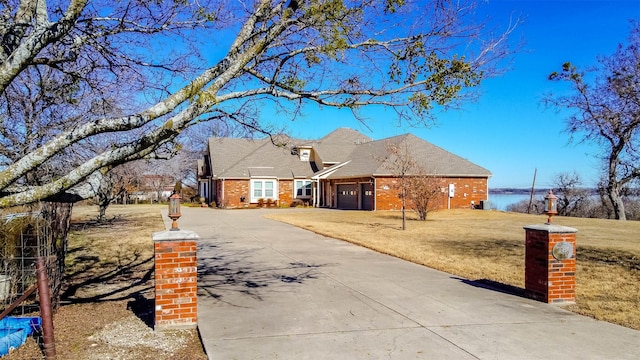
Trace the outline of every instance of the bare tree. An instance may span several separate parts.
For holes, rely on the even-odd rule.
[[[426,220],[429,212],[439,207],[438,200],[443,197],[442,189],[445,185],[444,180],[434,175],[430,175],[425,170],[417,170],[416,173],[421,175],[416,175],[412,176],[407,179],[407,187],[406,191],[407,197],[410,202],[410,206],[422,221]]]
[[[590,70],[595,76],[594,81],[588,81],[589,77],[570,63],[565,63],[560,73],[553,73],[548,77],[552,80],[566,81],[571,85],[572,95],[554,97],[548,96],[548,103],[560,109],[570,109],[576,112],[567,119],[567,130],[573,136],[580,136],[584,142],[593,142],[601,146],[604,163],[604,180],[602,188],[612,207],[614,218],[621,220],[626,220],[625,208],[622,195],[625,186],[640,179],[640,23],[634,23],[627,46],[620,45],[612,56],[599,58],[600,67]]]
[[[415,157],[416,156],[406,141],[397,142],[391,141],[386,144],[386,156],[377,160],[383,163],[383,167],[390,171],[398,180],[396,188],[399,193],[398,195],[401,199],[402,209],[402,229],[406,230],[406,207],[410,208],[417,214],[419,219],[423,221],[427,218],[428,212],[438,207],[437,201],[442,195],[442,188],[444,185],[444,180],[436,175],[436,171],[428,172]]]
[[[574,173],[561,173],[556,175],[553,181],[556,195],[558,196],[557,205],[558,215],[565,216],[584,216],[586,208],[590,205],[589,200],[590,193],[588,189],[581,187],[582,181],[578,173],[572,172]]]
[[[98,189],[95,190],[96,200],[99,210],[98,220],[104,220],[108,206],[117,199],[121,199],[123,203],[127,203],[127,196],[139,188],[139,177],[140,173],[136,166],[136,162],[130,162],[116,167],[105,174],[101,179]]]
[[[271,128],[261,118],[260,108],[270,106],[295,119],[307,103],[351,109],[357,117],[362,106],[379,105],[395,108],[400,121],[427,123],[434,107],[448,107],[474,94],[468,90],[495,73],[494,65],[508,53],[506,37],[513,27],[510,23],[494,37],[485,26],[474,21],[475,1],[345,0],[256,0],[239,2],[222,0],[185,1],[27,0],[2,0],[0,12],[0,118],[2,122],[21,121],[13,129],[26,129],[30,118],[42,129],[24,136],[28,145],[18,156],[5,156],[0,174],[0,207],[31,203],[68,190],[85,181],[92,183],[114,167],[133,160],[158,156],[158,149],[176,153],[176,137],[186,128],[203,121],[232,121],[254,131],[269,133]],[[67,153],[81,153],[94,137],[106,133],[122,134],[121,141],[107,149],[71,165],[63,173],[38,182],[27,181],[31,173]],[[34,95],[64,109],[50,121],[48,116],[29,117],[28,100],[15,109],[15,101]],[[129,99],[131,103],[120,107],[123,112],[86,111],[106,103],[100,99]],[[219,59],[209,65],[199,58],[198,41],[206,42],[206,49]],[[212,39],[233,39],[223,46]],[[20,91],[25,83],[33,92]]]
[[[376,159],[384,163],[383,167],[390,171],[395,176],[399,179],[396,188],[399,192],[398,196],[400,197],[401,201],[402,225],[402,230],[406,230],[406,215],[407,199],[411,184],[410,177],[414,174],[417,164],[412,155],[406,142],[397,143],[393,142],[388,142],[386,145],[386,152],[388,155],[384,158]]]

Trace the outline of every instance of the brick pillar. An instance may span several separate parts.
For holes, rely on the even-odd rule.
[[[161,231],[153,234],[155,267],[155,309],[154,330],[163,330],[193,328],[197,327],[197,269],[196,242],[198,235],[191,231]]]
[[[532,225],[524,227],[526,234],[525,263],[525,293],[527,297],[552,304],[566,304],[575,302],[575,289],[576,283],[575,279],[576,267],[576,229],[568,227],[548,224]]]

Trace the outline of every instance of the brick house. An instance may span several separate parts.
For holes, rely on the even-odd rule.
[[[401,135],[380,140],[374,140],[352,129],[340,128],[318,140],[301,140],[283,136],[272,139],[209,138],[207,154],[197,162],[198,186],[199,195],[208,203],[222,207],[234,208],[276,203],[285,207],[296,201],[304,202],[312,206],[343,209],[380,210],[392,210],[401,208],[398,186],[399,177],[390,169],[389,162],[392,157],[388,146],[400,146],[406,149],[422,169],[427,169],[431,177],[438,178],[442,185],[441,194],[437,200],[440,208],[469,208],[473,203],[477,206],[488,199],[488,178],[492,175],[488,170],[432,144],[410,134]],[[412,177],[425,174],[405,174]]]

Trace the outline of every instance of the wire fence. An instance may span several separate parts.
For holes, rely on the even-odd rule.
[[[36,259],[40,256],[45,258],[52,304],[54,309],[58,307],[62,283],[65,271],[65,258],[67,250],[67,237],[70,223],[72,204],[47,202],[38,204],[30,211],[17,211],[0,214],[0,305],[4,310],[36,283]],[[31,314],[40,310],[35,295],[23,302],[13,311],[11,315],[20,315]]]

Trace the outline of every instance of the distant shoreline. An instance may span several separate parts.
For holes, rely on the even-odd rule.
[[[528,195],[531,193],[531,189],[521,188],[489,188],[489,194],[514,195]],[[549,188],[534,189],[534,195],[544,195],[549,192]],[[590,195],[597,195],[598,193],[597,188],[588,188]]]

